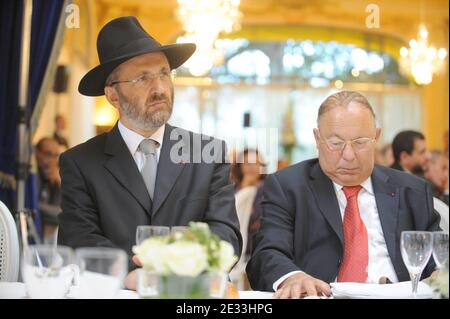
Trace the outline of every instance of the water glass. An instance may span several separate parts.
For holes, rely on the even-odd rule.
[[[127,260],[127,256],[126,252],[120,249],[108,248],[80,248],[75,251],[76,262],[79,267],[80,272],[79,277],[79,287],[78,298],[85,298],[110,299],[114,298],[123,285],[124,279],[128,271]]]
[[[145,299],[150,298],[158,298],[159,294],[160,276],[155,272],[147,270],[143,268],[137,268],[136,271],[136,281],[137,279],[136,287],[136,291],[140,297]]]
[[[164,226],[139,225],[138,227],[137,225],[136,236],[136,244],[139,245],[146,239],[155,236],[168,236],[170,233],[170,227]]]
[[[449,234],[445,232],[441,231],[437,232],[433,232],[433,257],[437,267],[440,269],[442,268],[444,263],[449,257]]]
[[[183,232],[187,230],[188,228],[188,226],[172,226],[171,229],[171,235],[173,235],[179,232]]]
[[[401,255],[410,275],[412,283],[412,294],[413,298],[416,298],[418,285],[421,275],[431,256],[433,245],[433,233],[426,231],[403,231],[401,234]]]
[[[39,299],[57,299],[64,298],[68,292],[70,288],[74,274],[73,256],[73,252],[71,248],[63,246],[47,245],[33,245],[24,249],[21,267],[23,280],[29,297]]]

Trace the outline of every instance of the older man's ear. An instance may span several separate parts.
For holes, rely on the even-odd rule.
[[[319,143],[319,132],[317,128],[314,128],[313,131],[314,137],[316,142],[316,146],[318,149]]]
[[[105,86],[104,90],[106,99],[107,99],[109,103],[113,105],[115,108],[119,109],[119,97],[115,88],[111,86]]]
[[[381,128],[376,128],[376,134],[375,138],[378,142],[378,140],[381,134]]]

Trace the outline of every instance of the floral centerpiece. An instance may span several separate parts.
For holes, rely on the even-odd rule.
[[[438,295],[438,298],[444,298],[448,299],[449,297],[449,259],[447,258],[443,264],[442,268],[439,271],[436,276],[433,276],[427,279],[426,280],[426,281],[433,289]]]
[[[232,245],[212,233],[206,223],[191,222],[185,230],[166,236],[151,237],[145,240],[138,246],[133,246],[133,251],[142,263],[143,270],[158,275],[158,298],[208,298],[210,293],[211,277],[228,272],[237,260]]]

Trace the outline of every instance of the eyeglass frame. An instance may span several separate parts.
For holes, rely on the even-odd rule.
[[[345,149],[345,148],[349,143],[355,153],[363,150],[369,143],[373,143],[377,140],[376,138],[364,137],[357,138],[352,140],[341,140],[343,143],[341,148],[339,149],[333,149],[328,143],[328,141],[323,138],[319,131],[319,138],[326,146],[329,151],[334,152],[338,152],[342,153]],[[358,141],[359,140],[364,140],[368,141],[364,143],[361,149],[355,149],[354,146],[356,141]]]
[[[175,79],[176,75],[176,70],[171,70],[163,69],[156,73],[146,72],[145,72],[135,78],[131,80],[120,80],[112,81],[106,85],[108,86],[112,86],[117,84],[126,83],[132,83],[132,85],[136,85],[140,83],[145,83],[145,77],[149,77],[149,80],[153,80],[155,78],[159,76],[159,79],[163,81],[169,80],[169,77],[172,81]],[[168,78],[163,80],[162,76],[166,76],[167,74]],[[162,74],[166,72],[168,73],[166,74]]]

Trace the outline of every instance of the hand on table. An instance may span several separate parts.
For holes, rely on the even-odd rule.
[[[278,289],[273,297],[277,299],[288,299],[286,298],[296,299],[301,298],[307,296],[320,296],[323,294],[327,296],[331,295],[331,289],[328,283],[326,283],[307,274],[302,272],[303,273],[297,273],[289,277],[281,283]]]
[[[137,281],[136,274],[136,270],[133,270],[126,276],[125,281],[125,288],[128,289],[132,290],[136,290],[136,279]],[[133,262],[139,267],[143,266],[135,254],[132,258]]]

